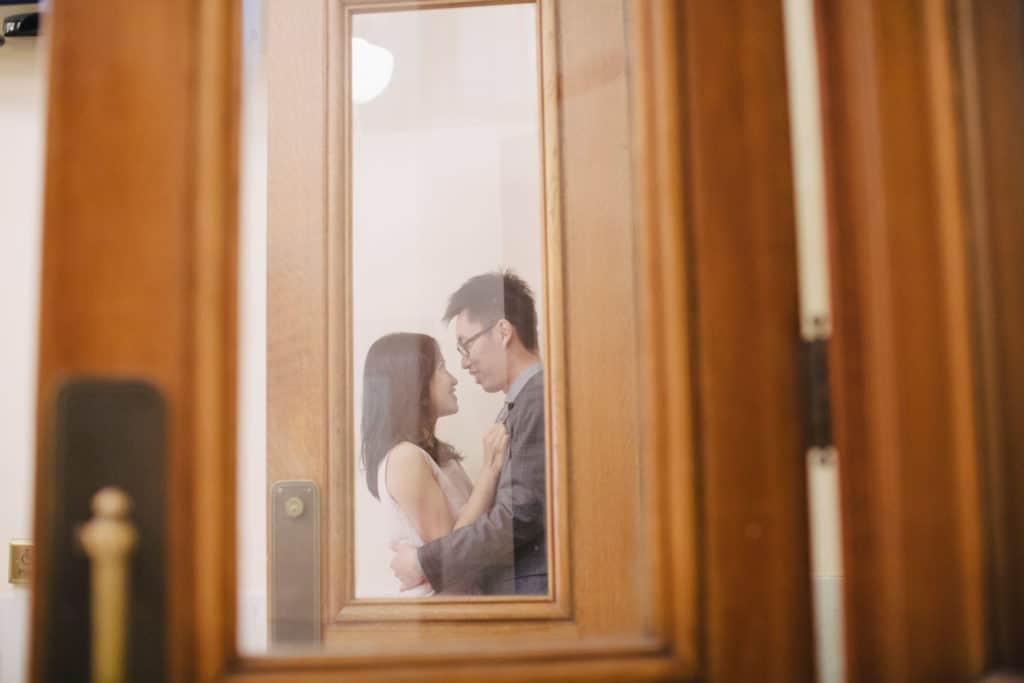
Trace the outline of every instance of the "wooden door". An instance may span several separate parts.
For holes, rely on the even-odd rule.
[[[208,630],[218,589],[211,579],[233,573],[231,545],[221,531],[234,528],[229,521],[205,514],[233,498],[232,473],[223,457],[234,450],[236,235],[238,24],[237,6],[230,4],[125,3],[99,9],[70,4],[55,4],[46,17],[51,51],[48,111],[38,393],[39,443],[46,443],[54,388],[65,377],[76,375],[144,378],[159,387],[168,404],[167,535],[168,674],[171,680],[194,680],[219,668],[219,650]],[[32,676],[37,681],[46,657],[55,655],[40,638],[46,595],[35,591],[32,612]],[[36,543],[44,549],[47,523],[47,472],[37,471]],[[45,552],[38,562],[34,583],[41,586],[49,569]],[[214,650],[196,647],[200,635]],[[85,35],[104,38],[93,44]]]
[[[835,331],[831,352],[836,443],[841,457],[848,681],[1003,680],[995,672],[1021,669],[1020,566],[1015,546],[1021,517],[1010,502],[1020,484],[1019,469],[1010,464],[1020,449],[1019,422],[1007,417],[1020,411],[1020,308],[1009,304],[1022,291],[1018,270],[1007,265],[1021,254],[1019,192],[1009,187],[1019,175],[1022,138],[1019,124],[1024,92],[1021,7],[1018,2],[852,2],[825,0],[818,3],[830,210]]]
[[[354,655],[379,636],[380,621],[387,620],[393,641],[446,638],[455,633],[510,640],[508,626],[517,621],[519,634],[570,641],[624,627],[635,617],[626,599],[601,588],[629,581],[629,557],[642,547],[609,545],[608,539],[631,539],[631,517],[646,514],[652,538],[673,503],[686,522],[692,502],[666,492],[662,503],[638,498],[620,485],[633,463],[664,454],[642,446],[644,423],[608,419],[619,401],[659,411],[661,401],[685,400],[677,410],[697,409],[682,386],[660,400],[651,396],[657,374],[633,376],[634,362],[659,364],[689,345],[660,347],[664,327],[643,327],[643,300],[656,291],[637,268],[645,249],[659,249],[642,230],[633,245],[627,226],[643,205],[630,207],[631,163],[622,146],[654,143],[645,122],[630,121],[630,77],[640,89],[649,79],[635,50],[654,41],[646,13],[637,5],[614,2],[541,3],[537,12],[545,184],[546,298],[551,346],[544,360],[556,384],[548,410],[554,426],[552,477],[556,550],[552,557],[554,591],[548,601],[463,601],[400,605],[357,599],[354,590],[352,407],[349,386],[361,369],[352,345],[352,124],[345,85],[348,34],[361,11],[431,12],[434,7],[480,7],[481,2],[338,3],[325,6],[270,5],[269,148],[268,481],[311,481],[320,489],[322,632],[326,646]],[[783,62],[771,61],[764,92],[746,93],[740,73],[721,68],[734,55],[726,53],[719,62],[695,60],[692,77],[702,83],[733,77],[737,99],[727,105],[738,114],[746,106],[765,111],[765,119],[707,115],[695,107],[691,142],[698,158],[694,211],[708,212],[695,227],[703,253],[693,264],[715,279],[693,296],[710,297],[696,307],[681,298],[665,313],[670,318],[690,307],[691,322],[726,336],[719,297],[755,292],[780,305],[773,332],[792,345],[796,312],[794,256],[762,283],[755,276],[769,243],[703,225],[766,231],[793,247],[790,182],[785,135],[763,150],[776,172],[730,185],[731,171],[720,155],[725,140],[737,141],[735,168],[745,167],[746,144],[785,127]],[[765,502],[801,532],[787,538],[776,525],[749,518],[713,518],[723,536],[768,533],[784,555],[805,558],[802,487],[773,490]],[[722,357],[721,371],[733,374],[708,376],[705,391],[718,395],[708,416],[725,451],[753,436],[731,429],[732,411],[724,408],[748,377],[748,370]],[[762,409],[780,411],[765,419],[770,428],[787,430],[773,445],[799,452],[797,403],[772,401],[781,383],[795,393],[795,356],[765,377]],[[731,23],[779,22],[779,12],[718,14],[694,7],[692,21],[725,31]],[[722,505],[734,495],[730,464],[708,461],[711,492],[721,485]],[[806,602],[778,604],[784,631],[808,629]],[[798,484],[798,461],[757,460],[756,470]],[[692,613],[695,577],[684,567],[676,599],[680,614]],[[706,551],[723,553],[718,561],[738,569],[743,545],[727,542]],[[765,50],[781,61],[781,25],[763,45],[752,40],[743,49]],[[773,591],[806,593],[806,579],[797,571]],[[745,596],[722,589],[721,615],[734,610]],[[725,206],[726,195],[751,191],[758,200]],[[683,481],[696,475],[695,464],[687,456],[677,474]],[[754,243],[744,254],[726,249],[719,239],[738,250],[744,238]],[[614,501],[623,514],[613,519],[601,501]],[[310,40],[307,24],[325,25],[324,33]],[[735,666],[723,643],[718,656],[724,666]],[[691,249],[684,241],[674,248],[679,260]],[[694,538],[683,529],[679,542],[692,545]],[[703,45],[705,33],[693,34],[694,45]],[[721,340],[711,354],[727,353]],[[623,258],[637,248],[638,262]],[[738,580],[710,574],[709,581]],[[679,545],[667,551],[692,555]]]
[[[810,681],[813,677],[807,536],[798,385],[799,328],[781,7],[765,3],[539,2],[543,65],[545,161],[548,255],[546,297],[554,301],[549,366],[557,392],[549,404],[555,425],[553,565],[559,587],[546,599],[464,619],[458,604],[424,625],[436,640],[394,653],[365,638],[355,648],[300,655],[240,656],[237,649],[235,469],[239,18],[235,3],[145,3],[116,2],[101,9],[54,6],[40,366],[41,424],[47,416],[46,390],[68,372],[149,376],[163,391],[169,405],[170,673],[174,681],[379,679],[708,680]],[[324,164],[298,206],[275,218],[284,205],[271,196],[271,258],[306,260],[343,221],[331,199],[339,131],[326,98],[289,125],[312,142],[293,158],[295,164]],[[303,412],[311,457],[270,461],[282,476],[319,477],[330,492],[330,433],[350,369],[330,361],[333,319],[315,311],[290,329],[310,349],[311,393],[281,408]],[[287,52],[278,66],[296,87],[324,87],[345,3],[291,3],[280,30],[295,32],[311,61],[289,66],[304,54]],[[295,270],[303,290],[327,294],[344,273],[338,252]],[[596,495],[616,488],[624,477],[635,478],[643,491],[628,502],[638,522],[610,518]],[[327,585],[322,624],[332,628],[346,595]],[[326,537],[322,581],[345,562],[335,538]],[[601,390],[610,383],[628,396],[631,417],[614,426],[601,416],[622,414],[622,400]],[[284,299],[270,303],[270,344],[283,323]],[[629,563],[609,552],[604,530],[628,543]],[[271,403],[290,392],[287,381],[271,378]],[[450,645],[453,635],[475,645],[460,652]],[[48,657],[48,644],[36,640],[35,661]],[[88,41],[100,32],[106,37],[99,49]],[[623,359],[618,367],[607,365],[609,352]],[[414,629],[420,615],[400,615]]]

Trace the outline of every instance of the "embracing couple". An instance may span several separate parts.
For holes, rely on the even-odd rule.
[[[458,412],[457,379],[446,369],[437,340],[427,335],[407,333],[388,334],[374,342],[367,355],[364,372],[361,456],[368,488],[381,503],[393,556],[390,564],[403,597],[442,594],[547,594],[548,588],[546,525],[544,382],[538,346],[537,315],[533,296],[527,283],[509,271],[473,276],[451,295],[443,320],[453,324],[462,365],[486,393],[504,392],[503,406],[482,439],[482,468],[474,484],[461,465],[462,455],[435,435],[436,420]]]

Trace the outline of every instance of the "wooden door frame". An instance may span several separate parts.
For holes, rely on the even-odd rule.
[[[831,356],[836,444],[840,452],[848,681],[975,680],[1005,666],[1020,667],[1020,620],[1010,599],[1021,586],[1021,562],[1012,556],[1011,529],[1021,529],[1021,515],[1007,510],[1005,494],[1020,490],[1020,478],[1007,463],[1020,445],[1020,429],[1004,420],[1021,402],[1021,363],[1006,352],[1021,335],[1021,313],[1006,306],[1024,285],[1008,266],[1021,252],[1019,194],[999,185],[1021,172],[1019,119],[1024,105],[1024,68],[1020,6],[1014,3],[954,1],[817,0],[829,199],[834,328]]]
[[[834,321],[831,355],[836,446],[840,454],[848,681],[969,680],[983,672],[982,591],[976,436],[970,355],[965,223],[957,125],[952,32],[947,2],[819,1],[828,180]]]
[[[117,0],[101,6],[56,2],[43,19],[50,48],[38,383],[37,444],[46,449],[52,393],[59,380],[72,375],[128,376],[150,380],[161,390],[168,404],[168,497],[172,501],[167,532],[168,644],[169,680],[212,680],[222,669],[235,641],[235,486],[233,456],[235,449],[238,146],[240,65],[240,2],[145,3]],[[46,556],[46,472],[36,471],[35,522],[38,555],[33,584],[45,586]],[[31,678],[38,681],[48,644],[40,641],[46,596],[34,590],[32,604]]]
[[[986,569],[987,663],[997,669],[1024,672],[1024,560],[1018,540],[1024,532],[1024,512],[1014,503],[1024,492],[1024,474],[1018,464],[1024,441],[1020,416],[1024,410],[1024,365],[1020,351],[1024,346],[1024,312],[1018,304],[1024,288],[1024,275],[1017,266],[1024,257],[1024,234],[1020,225],[1024,203],[1015,185],[1024,172],[1024,136],[1019,125],[1024,115],[1024,8],[1020,2],[959,0],[955,4],[958,31],[956,35],[961,79],[964,157],[969,226],[968,245],[976,381]]]
[[[410,660],[385,670],[324,657],[240,659],[237,652],[235,466],[238,129],[239,122],[240,18],[238,2],[171,3],[114,0],[99,7],[59,3],[53,6],[40,355],[40,425],[49,411],[45,393],[56,379],[69,373],[125,373],[151,378],[163,389],[170,408],[171,563],[168,569],[172,612],[170,651],[173,680],[333,681],[345,671],[363,680],[399,680],[412,673],[444,680],[605,680],[812,681],[813,673],[805,484],[799,416],[796,257],[781,5],[753,0],[729,3],[631,2],[631,91],[635,129],[634,182],[640,249],[647,450],[658,464],[652,506],[667,522],[651,540],[660,588],[653,596],[662,636],[649,652],[624,656],[598,648],[571,659],[555,650],[525,662],[484,654],[472,665],[436,658]],[[45,657],[47,644],[33,640],[33,662]],[[107,96],[98,107],[94,87]]]

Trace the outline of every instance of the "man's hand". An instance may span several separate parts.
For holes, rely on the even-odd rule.
[[[395,576],[401,582],[400,590],[404,591],[422,584],[429,584],[419,564],[416,548],[404,542],[396,541],[391,544],[391,548],[394,553],[390,566]]]

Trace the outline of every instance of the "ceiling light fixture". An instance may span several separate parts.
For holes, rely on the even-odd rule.
[[[367,103],[381,94],[389,84],[393,73],[394,63],[394,57],[391,52],[384,48],[373,44],[361,38],[353,37],[351,54],[352,64],[352,98],[355,103],[360,104]]]

